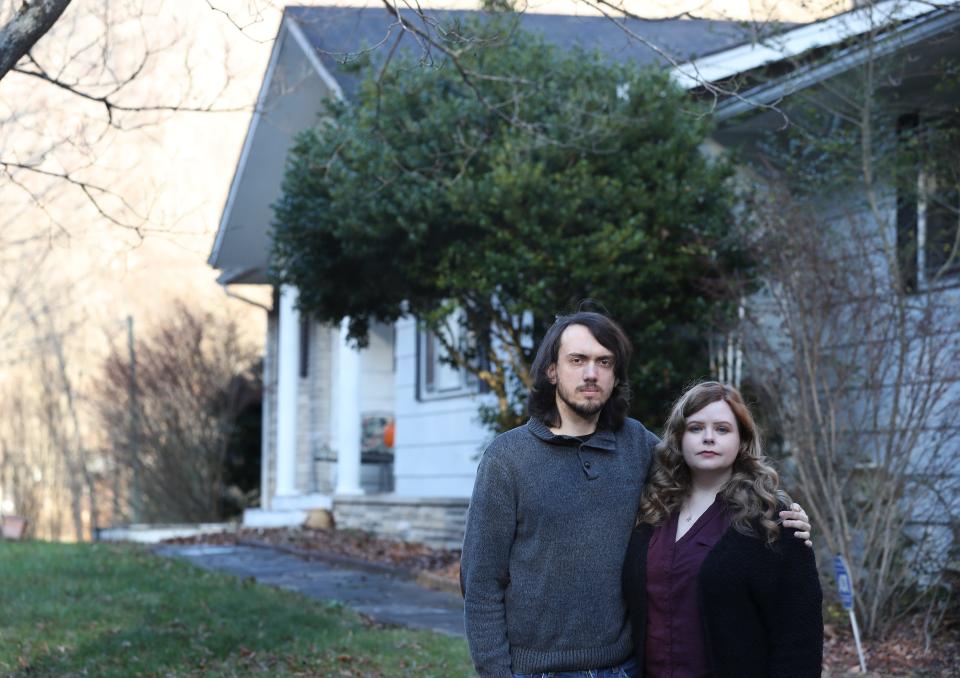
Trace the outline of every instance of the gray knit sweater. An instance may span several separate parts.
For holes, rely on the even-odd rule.
[[[498,436],[482,455],[468,515],[461,565],[461,581],[465,602],[465,627],[471,654],[480,676],[510,677],[511,673],[581,670],[611,666],[628,659],[632,650],[630,630],[621,590],[621,570],[656,438],[636,420],[628,419],[618,431],[599,430],[586,443],[564,436],[556,436],[540,421],[532,418],[528,424]]]

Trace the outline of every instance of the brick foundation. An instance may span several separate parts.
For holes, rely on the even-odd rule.
[[[433,498],[401,497],[385,494],[383,495],[339,496],[334,498],[333,512],[338,529],[354,529],[372,533],[381,538],[423,543],[434,548],[461,548],[469,498]]]

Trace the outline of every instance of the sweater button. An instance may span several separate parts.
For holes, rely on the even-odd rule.
[[[589,461],[585,461],[583,464],[584,469],[588,469],[588,471],[591,467],[591,462]]]

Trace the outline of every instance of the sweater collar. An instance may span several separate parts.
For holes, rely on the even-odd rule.
[[[616,436],[614,432],[605,428],[599,428],[588,440],[584,445],[584,447],[609,451],[616,452]],[[552,444],[560,444],[562,441],[571,438],[568,436],[561,436],[553,433],[547,425],[536,417],[532,417],[528,420],[527,428],[533,435],[547,443]]]

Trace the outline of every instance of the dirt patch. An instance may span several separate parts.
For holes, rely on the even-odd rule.
[[[858,657],[849,624],[826,624],[824,649],[825,675],[833,678],[863,676],[890,678],[897,677],[952,678],[960,675],[960,623],[956,620],[948,620],[928,647],[919,620],[907,620],[887,639],[881,643],[868,640],[863,642],[868,674],[860,672]]]
[[[459,582],[460,550],[434,549],[421,544],[396,541],[377,538],[366,533],[353,530],[331,530],[311,529],[301,528],[242,529],[236,531],[167,540],[165,543],[184,544],[196,543],[234,545],[240,541],[249,540],[268,543],[273,545],[346,557],[418,571],[423,571],[444,578],[455,584]]]

